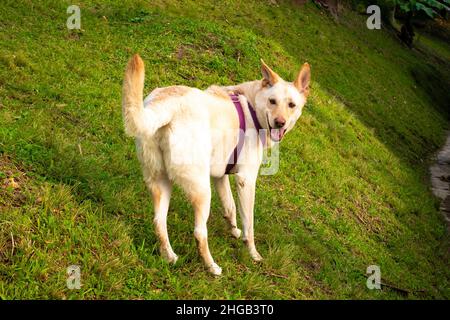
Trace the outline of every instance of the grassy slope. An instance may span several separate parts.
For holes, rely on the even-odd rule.
[[[427,186],[426,158],[442,141],[447,119],[444,110],[448,98],[438,72],[445,74],[445,66],[423,61],[419,55],[404,48],[384,31],[368,31],[363,18],[347,12],[338,24],[311,5],[299,8],[286,3],[276,6],[261,1],[220,1],[216,5],[200,0],[186,1],[157,1],[150,5],[143,1],[81,1],[83,33],[69,33],[65,27],[67,3],[60,1],[3,1],[0,10],[0,180],[0,298],[369,298],[405,298],[394,290],[371,291],[366,288],[364,274],[368,265],[379,264],[385,282],[416,292],[408,296],[419,298],[450,298],[447,241],[445,226]],[[143,184],[132,141],[123,135],[120,102],[122,71],[130,54],[140,52],[147,65],[146,89],[172,84],[205,87],[213,83],[228,84],[259,78],[259,57],[270,63],[282,76],[292,79],[301,63],[307,60],[313,65],[313,95],[303,116],[281,147],[281,171],[275,176],[260,176],[256,196],[256,242],[265,260],[262,264],[252,263],[242,243],[229,237],[215,195],[209,224],[210,246],[214,257],[224,269],[224,275],[216,279],[205,273],[195,249],[192,211],[179,189],[175,190],[169,214],[169,231],[174,249],[181,257],[175,267],[161,261],[151,223],[151,202]],[[82,266],[82,289],[74,292],[65,288],[65,268],[73,263]]]

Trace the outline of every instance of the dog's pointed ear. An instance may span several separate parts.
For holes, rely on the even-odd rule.
[[[299,92],[304,94],[305,97],[307,97],[309,93],[310,75],[310,66],[308,63],[304,63],[295,81],[294,80],[294,85],[298,90]]]
[[[280,77],[272,70],[268,67],[262,59],[261,60],[261,72],[263,76],[263,86],[272,86],[277,82],[279,81]]]

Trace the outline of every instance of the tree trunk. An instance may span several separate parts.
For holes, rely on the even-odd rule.
[[[396,8],[395,4],[392,8],[388,8],[390,9],[388,15],[388,21],[392,28],[394,28],[396,31],[400,33],[401,31],[401,26],[400,26],[395,18]]]
[[[408,45],[411,49],[412,46],[415,34],[414,33],[412,22],[413,13],[410,10],[407,15],[404,23],[402,27],[401,28],[400,37],[404,43]]]

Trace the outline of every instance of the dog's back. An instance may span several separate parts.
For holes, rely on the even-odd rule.
[[[205,91],[185,86],[173,86],[154,89],[143,101],[144,75],[144,64],[140,56],[136,55],[131,58],[126,69],[123,87],[123,114],[126,134],[136,138],[138,154],[144,173],[144,179],[148,181],[162,175],[167,175],[171,180],[183,185],[193,177],[203,176],[205,171],[210,175],[222,175],[230,152],[235,146],[235,134],[230,135],[226,130],[230,131],[238,127],[234,107],[226,93],[219,87],[212,87]],[[212,149],[213,144],[220,146],[219,150],[213,154]]]

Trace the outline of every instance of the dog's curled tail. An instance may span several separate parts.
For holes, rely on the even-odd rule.
[[[130,136],[135,137],[146,135],[153,135],[157,129],[154,124],[155,120],[153,112],[148,108],[144,109],[143,96],[145,69],[144,62],[138,54],[135,54],[129,61],[126,68],[123,85],[122,111],[125,125],[125,133]]]

